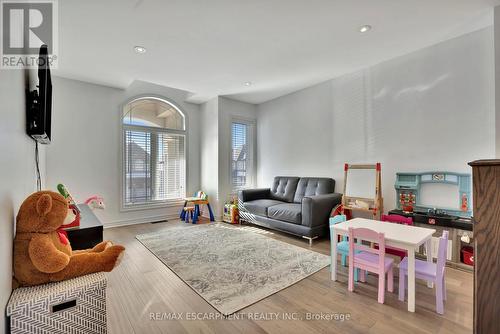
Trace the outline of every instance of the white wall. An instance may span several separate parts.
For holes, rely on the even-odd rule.
[[[337,180],[336,191],[342,192],[344,163],[381,162],[384,201],[386,211],[395,207],[395,172],[403,171],[446,170],[460,172],[470,172],[467,162],[480,158],[490,158],[495,156],[494,54],[493,29],[487,28],[380,64],[362,71],[341,77],[262,104],[258,106],[258,186],[270,186],[274,175],[329,176]]]
[[[500,6],[496,6],[494,10],[494,35],[495,57],[495,95],[495,114],[496,142],[496,158],[500,158]]]
[[[218,98],[214,98],[201,105],[201,124],[202,124],[200,137],[201,143],[201,189],[209,196],[209,200],[213,208],[215,216],[220,219],[219,208],[219,199],[218,172],[219,162],[218,158],[219,154],[218,147]]]
[[[256,121],[256,105],[238,101],[223,97],[217,97],[201,105],[202,116],[201,145],[201,179],[202,189],[209,195],[209,199],[214,209],[216,218],[220,219],[222,215],[223,205],[226,201],[230,200],[232,191],[230,181],[231,129],[231,123],[234,118],[238,118],[252,121]]]
[[[0,168],[0,304],[3,310],[11,293],[12,281],[12,254],[15,220],[20,205],[27,196],[36,191],[36,179],[34,159],[34,143],[25,133],[25,117],[24,72],[16,70],[1,70],[0,75],[0,152],[1,159]],[[0,333],[4,332],[6,326],[4,312],[0,318]],[[41,146],[40,151],[42,173],[44,171],[45,151]]]
[[[219,170],[219,194],[222,201],[226,202],[232,199],[233,195],[233,190],[231,186],[231,174],[230,170],[231,160],[231,150],[232,138],[231,127],[233,119],[241,119],[256,122],[257,114],[257,106],[255,105],[230,99],[223,97],[219,97]],[[256,171],[256,164],[254,167],[254,171]]]
[[[79,202],[94,194],[103,195],[107,206],[105,211],[95,211],[107,226],[135,223],[176,217],[180,208],[178,205],[166,208],[122,212],[120,208],[121,188],[121,154],[120,133],[122,105],[135,97],[149,95],[163,97],[177,105],[186,114],[187,134],[187,194],[192,193],[200,187],[199,106],[184,102],[187,92],[137,81],[125,90],[107,87],[63,78],[54,77],[53,82],[54,105],[53,110],[53,143],[47,150],[47,186],[54,190],[58,183],[64,183]]]

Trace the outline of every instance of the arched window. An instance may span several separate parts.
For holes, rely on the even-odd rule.
[[[122,118],[123,136],[123,208],[129,208],[143,206],[161,205],[167,202],[181,199],[185,197],[186,168],[185,128],[185,115],[173,104],[165,100],[153,97],[143,97],[131,101],[124,106]]]

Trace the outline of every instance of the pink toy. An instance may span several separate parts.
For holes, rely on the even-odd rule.
[[[437,263],[429,262],[416,259],[415,262],[415,272],[416,278],[434,282],[436,287],[436,311],[439,315],[444,313],[444,301],[446,298],[445,277],[444,279],[447,250],[448,238],[448,231],[445,230],[439,240]],[[405,257],[399,265],[399,300],[404,302],[407,283],[408,267],[408,258]]]
[[[399,215],[382,215],[381,217],[381,221],[389,222],[394,223],[412,226],[413,225],[413,221],[412,218]]]
[[[399,215],[382,215],[381,217],[381,221],[388,222],[405,225],[412,226],[413,222],[412,218]],[[386,254],[389,254],[394,255],[400,257],[401,260],[407,256],[407,252],[404,250],[398,248],[392,247],[386,247]],[[377,244],[374,248],[378,248]]]
[[[349,228],[349,270],[348,291],[354,291],[354,270],[358,268],[361,269],[360,274],[360,281],[365,282],[366,276],[364,271],[369,271],[378,274],[379,278],[378,297],[378,302],[383,304],[385,297],[385,278],[386,272],[388,281],[387,287],[389,292],[393,292],[393,259],[385,257],[385,238],[383,233],[378,233],[372,230],[365,228]],[[381,249],[375,249],[361,244],[362,240],[379,243]],[[362,251],[357,254],[356,251]],[[357,238],[357,243],[354,242]]]
[[[85,202],[90,208],[95,209],[105,209],[105,206],[104,199],[100,196],[95,195],[87,199]]]

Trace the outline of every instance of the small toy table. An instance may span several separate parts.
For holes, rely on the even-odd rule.
[[[208,209],[211,223],[215,221],[214,215],[209,202],[208,199],[204,199],[197,197],[189,197],[184,199],[184,205],[180,215],[180,219],[184,221],[185,221],[185,215],[190,213],[183,209],[189,205],[194,205],[194,215],[192,221],[193,225],[194,224],[198,221],[200,214],[200,205],[206,205]]]
[[[78,204],[78,208],[81,210],[80,226],[66,229],[67,234],[73,250],[79,250],[92,248],[99,243],[103,241],[103,224],[97,217],[92,210],[87,204]]]
[[[361,218],[356,218],[337,224],[333,226],[334,231],[334,235],[332,239],[332,255],[331,278],[334,282],[337,278],[337,235],[348,236],[348,228],[367,228],[385,235],[386,246],[401,248],[408,252],[408,312],[415,312],[415,253],[420,246],[425,244],[427,251],[427,261],[432,263],[432,254],[431,239],[436,230],[432,229],[405,225],[391,223]],[[427,287],[431,287],[430,282]]]

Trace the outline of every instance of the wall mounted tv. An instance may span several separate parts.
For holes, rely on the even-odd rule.
[[[51,119],[52,97],[52,87],[49,63],[48,49],[47,45],[42,45],[39,52],[38,67],[38,89],[32,90],[27,89],[27,108],[26,106],[27,119],[26,130],[28,135],[40,144],[49,144],[51,140]]]

